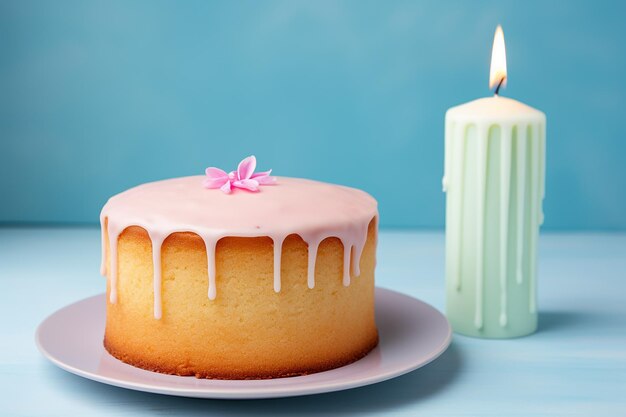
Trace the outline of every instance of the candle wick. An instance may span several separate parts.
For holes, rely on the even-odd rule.
[[[499,92],[500,89],[506,78],[507,77],[502,77],[499,82],[495,90],[494,95],[497,96],[498,96]]]

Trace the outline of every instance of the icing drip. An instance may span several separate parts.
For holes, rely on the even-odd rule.
[[[106,275],[106,236],[104,232],[107,228],[105,217],[101,214],[100,218],[101,236],[101,256],[100,275]]]
[[[343,285],[349,286],[351,278],[350,270],[355,277],[360,275],[359,263],[367,238],[369,223],[377,220],[376,201],[366,193],[355,189],[312,181],[289,178],[281,178],[278,185],[264,188],[262,192],[256,194],[240,192],[229,195],[202,188],[202,177],[186,177],[141,185],[113,197],[106,204],[101,213],[102,241],[102,256],[101,273],[108,274],[110,285],[110,302],[116,304],[118,291],[117,249],[119,236],[127,227],[138,226],[147,231],[152,244],[154,301],[154,317],[159,320],[162,316],[162,276],[161,253],[163,241],[172,233],[191,232],[200,236],[205,243],[207,258],[208,298],[213,301],[217,295],[215,254],[218,241],[224,237],[270,237],[274,243],[274,292],[281,292],[282,245],[288,234],[299,234],[308,245],[307,285],[313,289],[315,284],[315,267],[319,245],[325,238],[338,237],[344,245],[343,268]],[[106,268],[106,238],[108,233],[109,268]]]
[[[350,273],[350,259],[353,246],[345,241],[342,241],[344,247],[343,270],[343,285],[347,287],[350,285],[351,278]]]
[[[358,243],[351,245],[356,249],[352,251],[354,258],[352,259],[356,260],[352,263],[352,274],[357,277],[360,276],[360,266],[359,261],[361,258],[362,252],[364,248],[365,241],[367,237],[367,230],[365,230],[365,240],[362,241],[362,243]]]
[[[207,236],[202,236],[205,244],[207,259],[207,265],[208,287],[208,297],[210,300],[214,300],[217,294],[216,285],[216,275],[215,254],[217,241]]]
[[[281,275],[282,253],[282,246],[284,241],[284,237],[274,238],[274,291],[277,293],[281,291]]]
[[[315,285],[315,270],[317,254],[319,243],[318,241],[312,241],[308,243],[308,261],[307,278],[307,282],[308,288],[313,289]]]
[[[156,319],[160,319],[162,315],[162,302],[161,298],[162,290],[162,279],[161,256],[161,252],[163,240],[162,236],[154,236],[150,233],[150,238],[152,242],[153,266],[153,280],[154,302],[154,316]]]
[[[508,321],[507,314],[507,283],[508,261],[508,241],[509,221],[510,199],[511,161],[511,132],[512,128],[508,125],[504,125],[501,130],[500,145],[500,192],[501,196],[500,215],[500,317],[499,321],[501,326],[506,326]]]
[[[108,271],[109,272],[110,286],[110,303],[117,303],[117,276],[118,272],[117,263],[118,259],[117,254],[117,244],[119,233],[112,225],[110,221],[108,221],[108,227],[109,253],[109,257],[110,267]]]
[[[355,249],[351,251],[353,257],[352,268],[352,274],[357,277],[360,276],[360,263],[359,261],[361,258],[367,238],[367,234],[368,232],[367,227],[360,227],[353,231],[351,235],[355,237],[349,242],[349,245]],[[344,258],[344,272],[346,268],[345,264],[350,265],[350,259]],[[375,216],[373,220],[378,228],[378,218],[379,217]],[[345,237],[342,241],[346,241]]]

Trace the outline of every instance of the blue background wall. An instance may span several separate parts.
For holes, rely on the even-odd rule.
[[[201,174],[208,164],[230,169],[245,155],[256,153],[261,168],[274,168],[275,174],[308,177],[361,187],[379,199],[383,226],[442,227],[445,200],[440,185],[443,160],[443,119],[446,108],[488,94],[487,81],[492,36],[497,23],[503,24],[508,50],[509,84],[504,93],[545,111],[548,116],[548,153],[546,229],[626,229],[626,136],[626,9],[619,2],[483,1],[466,2],[365,1],[169,2],[4,1],[0,3],[0,222],[96,222],[101,205],[111,195],[138,183],[174,176]]]

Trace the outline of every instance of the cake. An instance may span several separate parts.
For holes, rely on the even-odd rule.
[[[102,245],[102,272],[107,278],[107,307],[104,346],[109,353],[123,362],[145,369],[175,375],[223,379],[259,379],[303,375],[335,368],[360,359],[378,344],[378,335],[374,317],[374,277],[378,214],[376,201],[369,194],[356,189],[304,179],[269,176],[269,172],[254,174],[255,157],[248,157],[240,164],[239,169],[228,174],[215,168],[208,168],[205,176],[182,177],[140,185],[110,198],[101,211]]]

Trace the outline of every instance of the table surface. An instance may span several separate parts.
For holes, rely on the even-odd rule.
[[[626,415],[626,234],[541,234],[539,260],[539,330],[533,336],[511,340],[482,340],[455,335],[448,351],[436,361],[412,373],[386,382],[342,392],[287,399],[239,401],[186,399],[132,391],[87,380],[58,369],[43,358],[35,348],[34,333],[37,325],[50,313],[72,302],[104,291],[105,281],[99,275],[99,231],[95,228],[23,227],[1,227],[0,232],[0,321],[2,332],[0,343],[0,414],[25,416],[206,415],[313,415],[335,413],[351,415],[505,416],[574,415],[605,416]],[[441,232],[382,231],[379,239],[377,285],[414,295],[440,309],[444,308],[444,238]]]

